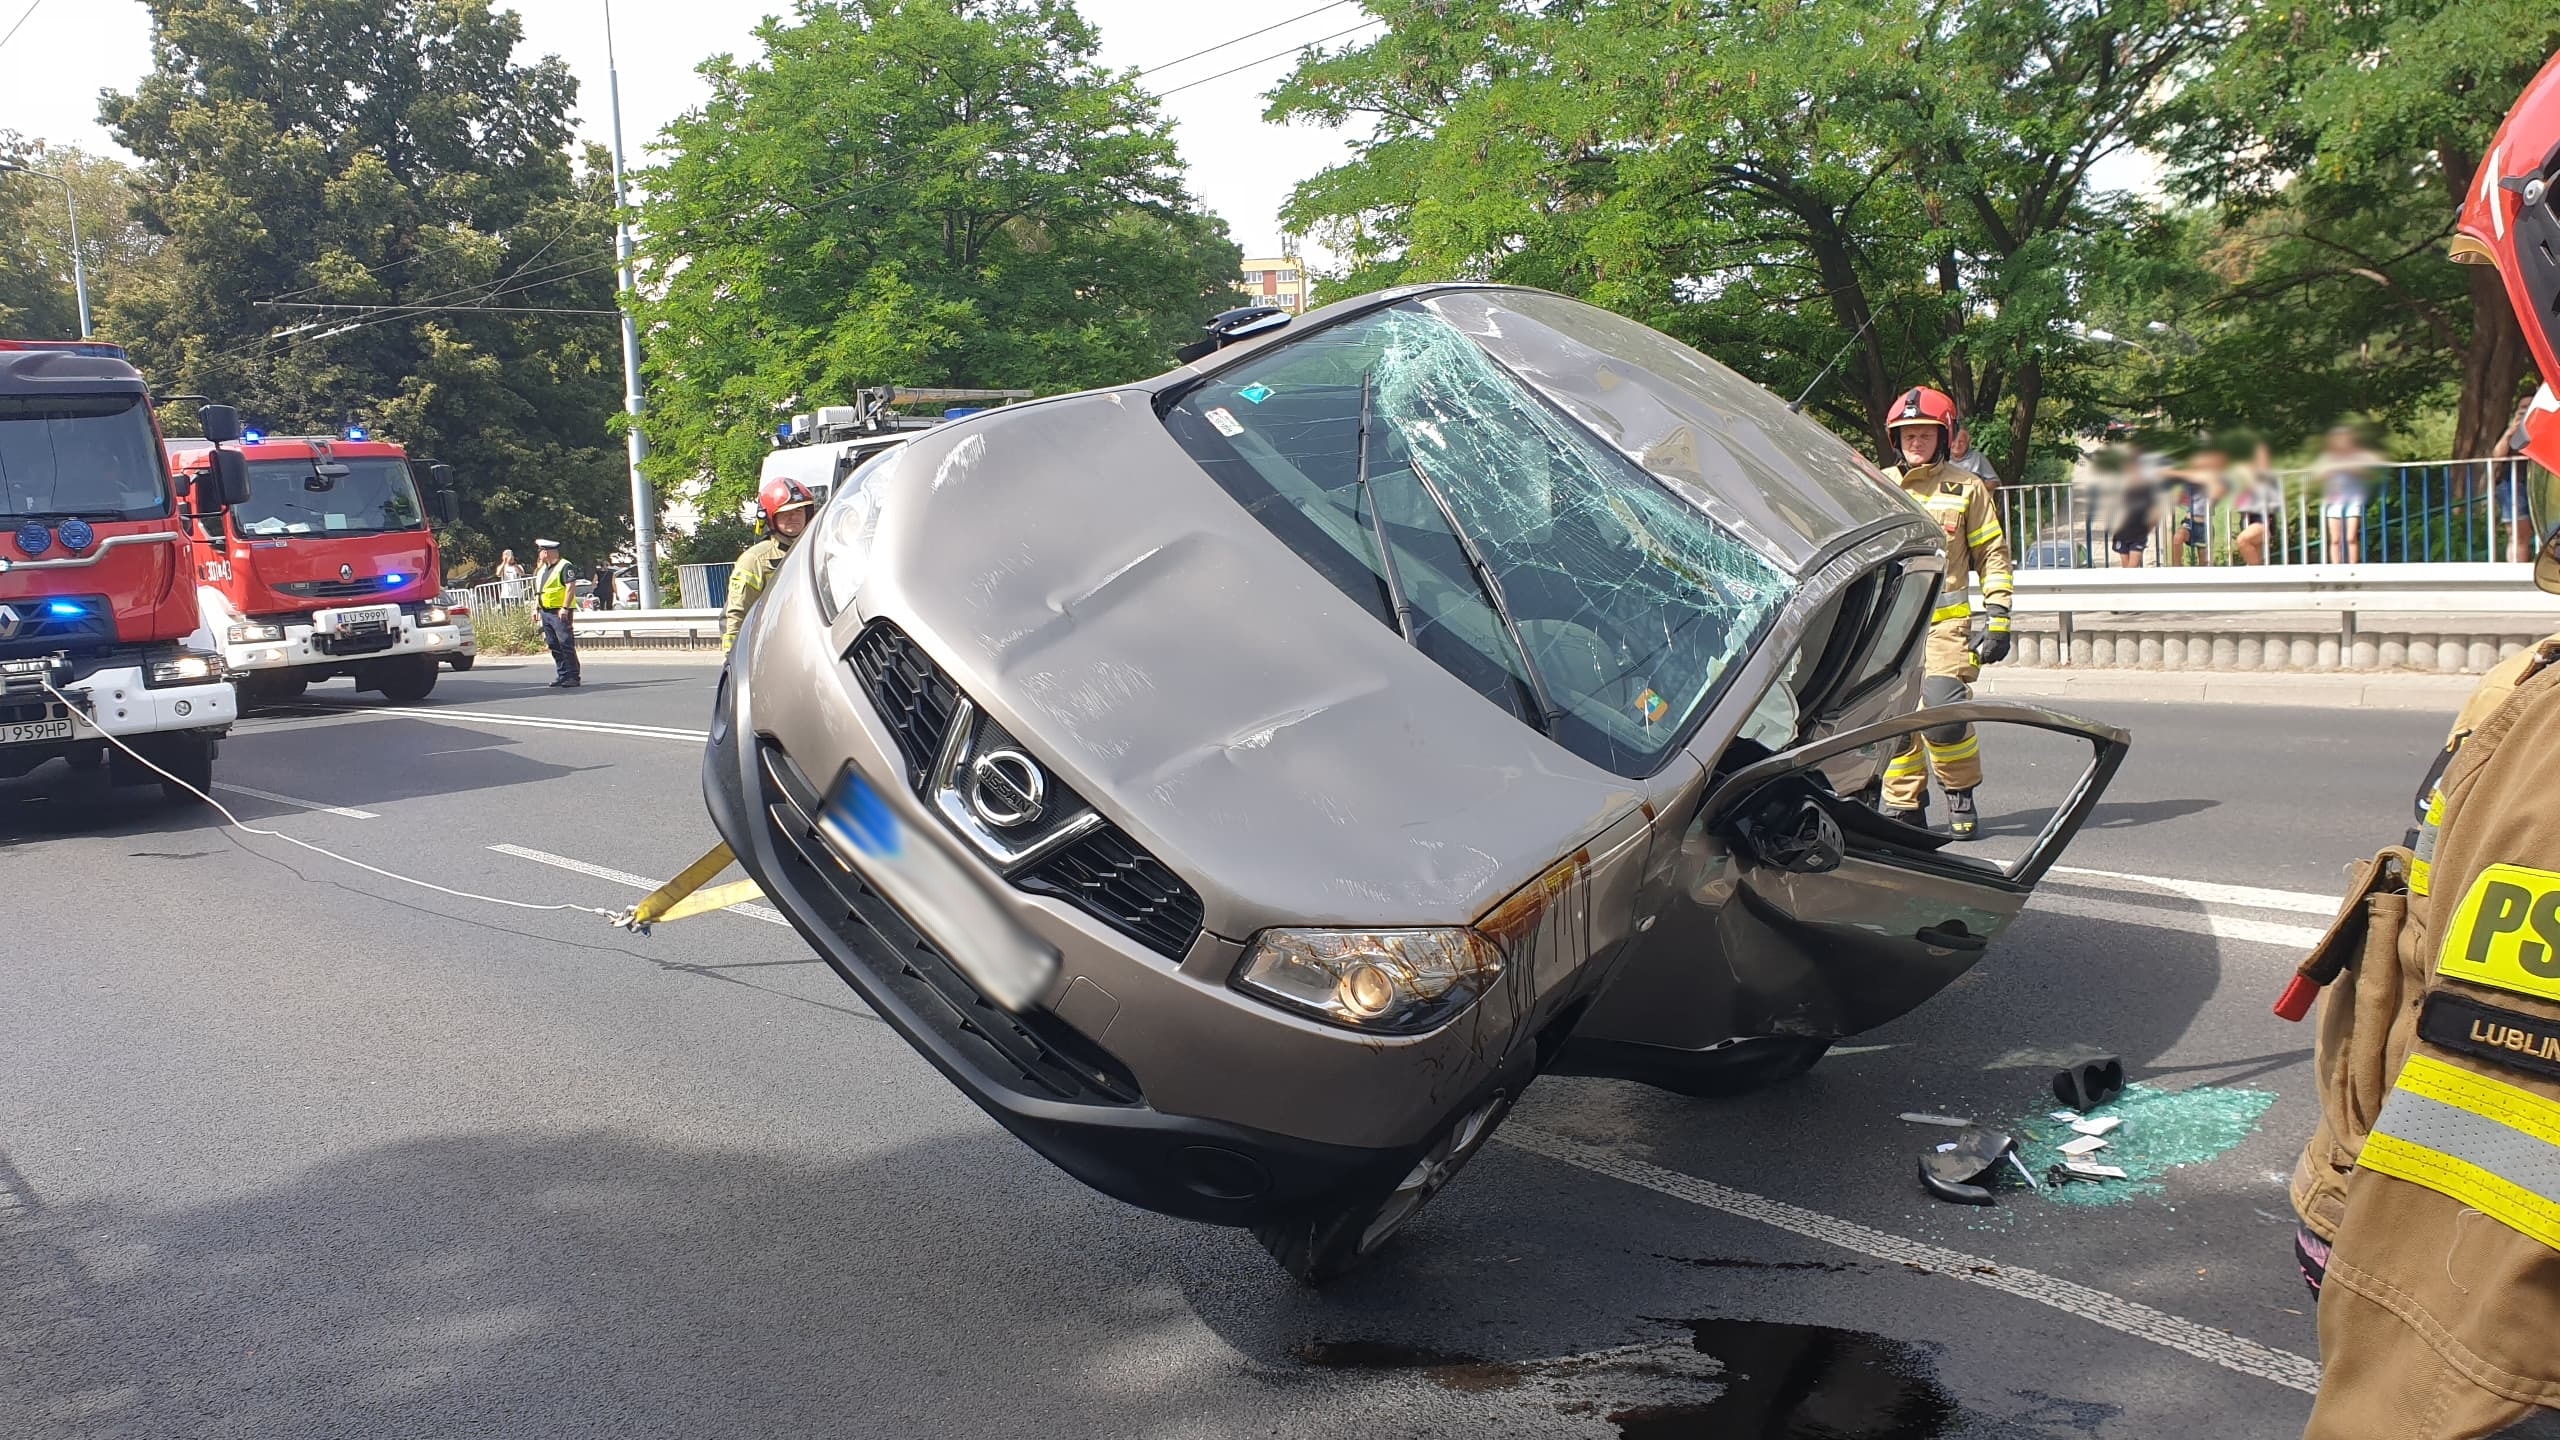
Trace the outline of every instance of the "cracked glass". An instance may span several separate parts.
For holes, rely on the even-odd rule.
[[[1456,326],[1410,302],[1307,334],[1190,388],[1166,413],[1171,433],[1218,484],[1343,593],[1471,688],[1590,762],[1629,777],[1650,774],[1684,738],[1779,611],[1793,584],[1773,562],[1519,381]]]

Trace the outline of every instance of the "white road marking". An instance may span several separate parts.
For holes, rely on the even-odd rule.
[[[1773,1200],[1628,1157],[1605,1148],[1515,1123],[1495,1137],[1514,1147],[1679,1200],[1765,1224],[1874,1258],[1952,1277],[2078,1316],[2126,1335],[2307,1394],[2316,1393],[2320,1371],[2313,1360],[2196,1323],[2089,1286],[1895,1235],[1796,1205]]]
[[[212,788],[309,811],[331,814],[353,819],[367,820],[380,818],[379,813],[358,808],[331,805],[224,781],[217,781]]]
[[[2230,885],[2058,865],[2049,871],[2052,876],[2091,881],[2108,881],[2134,886],[2145,893],[2257,909],[2288,911],[2330,917],[2337,912],[2340,896]]]
[[[625,723],[513,714],[460,707],[433,708],[380,706],[322,706],[336,716],[384,716],[438,720],[455,720],[494,725],[616,735],[621,737],[677,741],[698,744],[708,739],[706,731]]]
[[[646,891],[654,891],[666,882],[513,844],[497,844],[486,847],[492,851]],[[727,907],[729,912],[789,928],[789,921],[770,907],[750,902]]]
[[[2092,899],[2039,889],[2030,899],[2027,910],[2051,914],[2063,914],[2190,934],[2200,934],[2300,951],[2312,946],[2325,932],[2323,928],[2249,919],[2200,909],[2178,910]]]

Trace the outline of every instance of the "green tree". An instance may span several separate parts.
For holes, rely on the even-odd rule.
[[[63,184],[25,174],[0,174],[0,245],[0,333],[33,338],[75,336],[78,322],[71,257],[72,229]],[[0,131],[0,160],[67,181],[78,208],[80,250],[95,323],[118,286],[134,283],[160,263],[161,242],[133,214],[136,199],[131,168],[113,159]]]
[[[658,146],[664,162],[646,176],[641,319],[653,398],[645,419],[655,474],[673,485],[709,481],[706,511],[733,509],[748,494],[777,419],[882,383],[1066,390],[1155,374],[1208,316],[1232,304],[1240,251],[1185,192],[1170,131],[1149,97],[1095,65],[1095,34],[1066,0],[802,0],[789,20],[769,19],[757,30],[761,59],[707,61],[711,100],[670,125]]]
[[[1490,277],[1574,292],[1676,334],[1780,392],[1800,390],[1846,345],[1844,374],[1814,394],[1813,409],[1842,433],[1882,449],[1886,406],[1902,386],[1934,382],[1956,397],[2006,478],[2015,481],[2088,393],[2085,354],[2054,327],[2080,313],[2079,278],[2147,220],[2131,199],[2097,192],[2088,177],[2100,159],[2160,134],[2173,78],[2219,38],[2215,7],[2170,0],[2113,3],[1886,0],[1857,8],[1748,0],[1369,0],[1388,31],[1340,54],[1309,58],[1273,98],[1271,117],[1337,123],[1366,114],[1377,131],[1352,159],[1299,187],[1286,218],[1352,257],[1346,289],[1441,277]]]
[[[2455,453],[2485,455],[2527,379],[2531,360],[2495,272],[2446,264],[2444,244],[2496,126],[2534,71],[2560,46],[2560,10],[2545,0],[2367,0],[2353,5],[2276,4],[2247,10],[2235,39],[2188,91],[2171,149],[2187,194],[2220,205],[2225,228],[2215,259],[2230,288],[2215,306],[2217,327],[2181,387],[2207,408],[2224,392],[2277,384],[2300,418],[2326,418],[2353,409],[2399,416],[2443,389],[2456,391]]]
[[[620,386],[610,257],[611,197],[592,151],[578,173],[567,149],[575,83],[557,57],[519,64],[520,22],[482,0],[152,0],[154,67],[132,93],[105,96],[101,118],[144,165],[138,217],[161,242],[161,266],[113,295],[109,325],[163,390],[211,394],[278,428],[329,432],[354,421],[456,467],[465,502],[456,569],[554,530],[579,555],[601,559],[630,532],[613,426]]]

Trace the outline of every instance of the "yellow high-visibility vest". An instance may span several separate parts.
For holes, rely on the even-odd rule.
[[[538,605],[545,610],[565,609],[569,606],[574,589],[574,574],[565,559],[541,568],[538,581]]]

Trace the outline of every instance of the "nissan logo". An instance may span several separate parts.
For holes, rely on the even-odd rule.
[[[1007,748],[990,751],[976,757],[970,764],[966,798],[971,811],[986,825],[1006,830],[1036,821],[1045,809],[1046,776],[1039,764],[1020,750]]]

